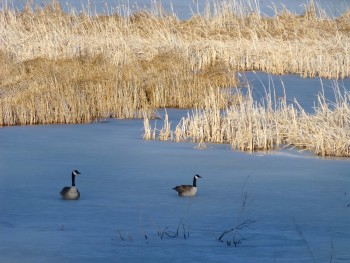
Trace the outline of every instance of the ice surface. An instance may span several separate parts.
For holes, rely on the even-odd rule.
[[[306,78],[302,79],[295,75],[272,75],[259,72],[241,72],[238,76],[241,83],[248,83],[251,87],[254,99],[259,100],[265,97],[267,93],[271,93],[273,98],[283,97],[286,92],[287,104],[293,104],[295,99],[301,107],[308,113],[313,113],[315,107],[317,107],[317,94],[323,94],[329,104],[335,102],[335,87],[338,87],[340,92],[343,94],[344,90],[350,90],[350,79],[341,79],[337,81],[318,78]]]
[[[321,159],[307,153],[285,150],[272,153],[262,153],[248,154],[229,150],[226,145],[211,145],[205,150],[196,150],[193,144],[147,141],[141,140],[143,120],[109,120],[104,123],[80,125],[58,125],[0,128],[0,262],[166,262],[350,262],[350,161],[346,159]],[[290,101],[296,97],[301,105],[311,112],[315,96],[320,90],[319,79],[301,80],[293,76],[282,76]],[[221,233],[246,219],[257,220],[247,229],[240,231],[246,239],[236,248],[217,241]],[[70,174],[73,169],[77,169],[83,173],[75,180],[82,198],[77,201],[62,201],[59,194],[62,187],[70,184]],[[195,172],[204,177],[198,183],[198,196],[194,198],[180,198],[171,188],[176,185],[190,183]],[[254,83],[254,94],[258,97],[264,95],[264,89],[270,83],[266,74],[246,73],[247,78]],[[342,0],[328,1],[317,1],[330,15],[337,15],[348,7],[348,1]],[[191,17],[190,4],[196,12],[196,1],[179,0],[172,4],[179,17],[184,19]],[[284,3],[287,8],[299,13],[303,11],[303,1],[297,0],[275,1],[280,8]],[[65,1],[61,1],[63,8],[80,10],[82,4],[86,7],[88,1],[71,1],[68,7]],[[174,125],[187,111],[167,110]],[[271,1],[260,1],[262,12],[272,15]],[[248,205],[243,214],[240,210],[244,190],[248,193]],[[184,231],[180,228],[178,237],[172,238],[165,236],[177,231],[179,224],[183,224],[187,238],[183,237]],[[132,8],[136,2],[139,7],[147,6],[150,1],[127,1]],[[283,95],[278,77],[273,76],[278,95]],[[22,9],[26,1],[13,0],[13,7]],[[332,95],[331,84],[327,82],[325,88],[327,94]],[[96,5],[96,12],[103,12],[104,5]],[[162,1],[166,10],[170,10],[170,2]],[[102,1],[110,6],[115,7],[115,1]],[[198,1],[200,8],[206,1]],[[349,87],[347,79],[344,86]],[[162,240],[158,233],[164,234]]]
[[[79,125],[57,125],[10,127],[0,128],[0,262],[185,262],[350,262],[350,161],[346,159],[322,159],[309,154],[290,150],[251,154],[231,151],[226,145],[211,145],[205,150],[196,150],[194,144],[148,141],[142,139],[143,120],[110,120],[103,123]],[[247,219],[257,221],[240,232],[246,239],[236,247],[216,241],[222,232]],[[83,173],[76,178],[76,184],[81,194],[81,199],[77,201],[62,201],[59,194],[60,190],[71,182],[70,174],[74,168]],[[179,198],[172,187],[179,184],[190,184],[195,173],[204,177],[198,181],[198,195],[194,198]],[[294,91],[293,82],[304,87],[302,97],[313,96],[313,88],[309,81],[288,76],[284,80],[288,95]],[[182,115],[187,114],[187,110],[167,110],[174,126]],[[248,194],[246,210],[241,214],[242,192]],[[165,236],[174,234],[180,224],[179,236],[173,238]],[[163,234],[163,240],[157,233]]]

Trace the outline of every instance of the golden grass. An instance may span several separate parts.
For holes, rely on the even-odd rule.
[[[266,94],[266,98],[261,102],[254,101],[251,92],[246,97],[237,91],[241,99],[239,103],[228,106],[222,111],[218,105],[215,96],[211,96],[205,109],[195,110],[186,117],[182,118],[173,130],[166,114],[163,127],[159,130],[150,126],[149,120],[145,117],[145,130],[144,139],[150,139],[169,140],[179,142],[190,142],[199,143],[200,149],[206,143],[220,143],[229,144],[233,150],[247,151],[251,152],[258,151],[268,151],[278,149],[282,146],[290,146],[308,150],[320,156],[327,156],[350,157],[350,92],[346,91],[342,93],[336,84],[334,88],[337,99],[334,103],[327,102],[326,98],[320,93],[318,97],[318,104],[314,114],[308,114],[295,102],[287,105],[285,98],[279,99],[274,99],[271,94]]]
[[[79,123],[90,122],[98,118],[114,117],[119,118],[141,118],[145,112],[149,115],[155,107],[185,107],[200,106],[203,102],[203,98],[215,79],[215,75],[194,74],[177,54],[161,54],[150,61],[138,61],[129,65],[119,66],[111,63],[101,55],[95,57],[85,56],[69,59],[55,59],[37,58],[18,63],[0,52],[0,64],[3,65],[1,82],[0,105],[1,116],[0,125],[7,125],[61,123]]]
[[[5,78],[6,83],[2,83],[2,91],[0,105],[1,116],[0,125],[9,125],[49,123],[75,123],[90,122],[97,118],[105,118],[113,115],[126,118],[139,117],[143,115],[137,111],[141,109],[148,110],[147,105],[143,105],[143,93],[126,83],[120,83],[121,88],[116,88],[116,78],[115,67],[112,67],[100,57],[81,57],[77,59],[53,60],[42,58],[38,58],[19,63],[7,64],[10,72],[14,69],[20,73],[14,79]]]
[[[135,13],[128,17],[124,17],[119,14],[89,16],[85,14],[80,15],[63,13],[57,4],[38,10],[29,10],[19,13],[9,10],[2,11],[0,15],[1,27],[1,37],[5,40],[2,49],[5,53],[15,54],[17,59],[22,61],[39,57],[54,58],[71,58],[80,55],[94,56],[101,53],[115,64],[126,64],[131,61],[143,59],[150,60],[164,51],[175,51],[185,57],[193,70],[199,70],[220,60],[226,63],[235,70],[260,70],[278,74],[295,73],[304,76],[318,76],[330,78],[349,77],[349,59],[348,48],[349,32],[348,13],[336,19],[325,16],[317,16],[317,12],[323,14],[315,8],[312,1],[304,15],[296,15],[286,10],[279,12],[273,17],[262,17],[258,10],[250,10],[238,1],[232,0],[219,3],[214,2],[207,13],[195,15],[187,21],[181,21],[173,15],[167,16],[146,10]]]
[[[185,21],[180,20],[174,15],[166,15],[160,10],[145,10],[133,13],[129,16],[123,16],[123,9],[119,14],[99,15],[64,13],[56,2],[40,10],[29,7],[20,13],[6,8],[0,10],[0,126],[45,123],[81,123],[111,116],[119,118],[136,118],[155,107],[203,107],[211,88],[237,86],[234,71],[259,70],[277,74],[294,73],[306,77],[319,76],[329,78],[348,77],[350,72],[349,38],[350,33],[347,13],[336,19],[316,14],[321,12],[315,8],[312,1],[304,15],[296,15],[285,10],[272,17],[261,17],[255,1],[249,1],[245,6],[240,0],[209,3],[204,14],[197,14]]]

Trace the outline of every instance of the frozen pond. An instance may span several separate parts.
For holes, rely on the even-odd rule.
[[[82,125],[59,125],[8,127],[0,129],[0,262],[185,262],[350,262],[350,159],[324,159],[290,150],[268,153],[251,154],[231,151],[226,145],[211,145],[205,150],[196,150],[194,144],[147,141],[142,140],[143,120],[110,120],[106,122]],[[254,220],[250,227],[241,230],[244,240],[236,247],[220,243],[217,239],[224,231],[245,220]],[[82,198],[77,201],[62,201],[59,194],[62,187],[71,184],[70,174],[73,169],[77,169],[83,174],[75,179]],[[196,172],[204,178],[198,180],[198,195],[194,198],[180,198],[171,188],[179,184],[190,184]],[[188,111],[182,110],[169,110],[170,118],[175,122]],[[285,82],[288,95],[292,92],[288,79],[302,86],[304,81],[290,75]],[[243,201],[242,192],[247,192],[247,206],[243,214],[239,211]],[[179,236],[171,237],[179,226]],[[304,85],[306,91],[315,92]],[[227,239],[233,236],[228,234]]]
[[[302,79],[295,75],[272,75],[259,72],[241,72],[238,76],[240,82],[244,88],[242,89],[243,93],[248,83],[251,88],[253,96],[256,100],[260,100],[265,97],[268,92],[277,98],[282,98],[285,94],[289,105],[296,100],[301,107],[308,113],[314,113],[314,108],[318,106],[317,97],[318,94],[324,94],[324,96],[330,104],[334,103],[336,101],[335,96],[335,87],[339,88],[340,93],[343,94],[345,90],[350,91],[350,79],[345,79],[337,81],[317,78],[306,78]]]

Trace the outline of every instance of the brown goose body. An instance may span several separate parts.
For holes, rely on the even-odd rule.
[[[76,187],[74,186],[70,187],[64,187],[61,191],[60,193],[63,199],[68,200],[76,200],[80,198],[80,193]]]
[[[72,186],[70,187],[67,186],[63,188],[60,192],[61,197],[65,200],[76,200],[80,198],[80,193],[76,187],[75,184],[75,176],[81,174],[79,171],[75,170],[73,170],[72,173]]]
[[[195,196],[197,192],[197,179],[202,177],[197,174],[196,174],[193,179],[193,185],[180,185],[173,188],[178,194],[180,196],[188,197]]]

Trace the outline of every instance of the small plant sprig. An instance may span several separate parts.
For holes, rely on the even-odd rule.
[[[126,232],[124,233],[119,230],[118,229],[119,238],[123,241],[132,241],[133,239],[131,235],[129,234],[131,233]]]
[[[350,207],[350,200],[347,198],[347,200],[346,203],[347,201],[346,207]],[[344,196],[347,197],[347,194],[347,192],[344,192]]]
[[[233,227],[229,229],[222,232],[222,234],[216,239],[220,242],[225,243],[229,246],[233,246],[235,247],[242,244],[243,240],[246,240],[245,236],[243,236],[242,231],[243,230],[250,227],[250,226],[256,222],[256,220],[249,219],[243,220],[240,219],[245,212],[247,207],[251,202],[245,189],[246,181],[243,185],[241,196],[242,196],[242,201],[238,218],[237,218],[236,222]],[[232,234],[232,236],[228,238],[228,234]],[[247,179],[248,181],[249,177],[249,175]]]
[[[224,242],[226,241],[226,244],[229,246],[235,246],[235,247],[241,244],[243,240],[247,240],[246,239],[240,232],[240,230],[241,230],[248,227],[252,224],[256,222],[256,220],[246,220],[242,222],[238,224],[237,224],[232,228],[223,232],[218,239],[219,242]],[[227,234],[230,234],[228,233],[232,233],[232,237],[229,241],[224,239]]]
[[[189,225],[186,229],[186,225],[184,223],[180,222],[178,225],[176,232],[167,229],[170,229],[167,227],[162,231],[158,231],[158,235],[161,239],[166,238],[177,238],[182,236],[185,239],[189,238],[189,231],[190,227]],[[180,232],[182,228],[182,233],[180,233]]]
[[[143,214],[142,205],[140,208],[140,223],[141,229],[143,233],[145,239],[146,239],[147,241],[148,237],[145,230],[143,220]]]
[[[162,229],[158,226],[154,220],[151,220],[157,232],[157,236],[162,240],[166,238],[175,238],[182,237],[185,239],[189,238],[190,234],[190,226],[183,223],[183,218],[181,217],[177,226],[177,227],[176,231],[170,230],[168,226]],[[145,240],[149,240],[149,236],[146,232],[144,225],[144,222],[143,209],[141,204],[140,209],[140,216],[139,218],[141,230]],[[118,232],[120,236],[121,240],[125,240],[125,239],[122,234]],[[133,240],[132,239],[128,233],[129,240]]]

